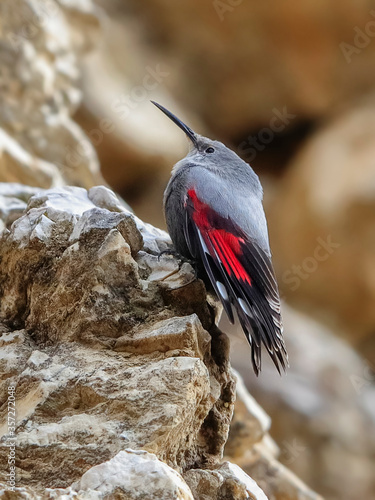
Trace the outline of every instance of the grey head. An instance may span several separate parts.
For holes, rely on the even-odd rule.
[[[251,187],[254,194],[256,193],[261,200],[263,193],[262,188],[258,177],[249,165],[244,161],[232,150],[219,141],[213,140],[196,133],[187,125],[171,112],[161,105],[153,101],[150,101],[178,126],[184,132],[191,142],[191,147],[189,152],[186,157],[174,166],[173,173],[182,168],[190,166],[200,166],[214,173],[226,181],[237,184],[239,188],[244,186]]]

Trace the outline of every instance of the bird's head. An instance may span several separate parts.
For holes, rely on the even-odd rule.
[[[201,164],[206,168],[212,167],[213,169],[225,166],[228,168],[233,167],[249,169],[249,165],[244,162],[236,153],[219,141],[212,140],[196,133],[176,116],[171,112],[161,105],[153,101],[150,101],[156,106],[182,130],[183,130],[191,142],[192,146],[186,158],[190,163]]]

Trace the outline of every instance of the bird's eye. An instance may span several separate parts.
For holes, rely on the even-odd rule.
[[[213,147],[209,147],[204,151],[207,153],[214,153],[214,151],[215,151]]]

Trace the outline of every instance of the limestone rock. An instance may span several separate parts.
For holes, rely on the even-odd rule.
[[[246,456],[247,452],[252,449],[254,445],[262,440],[267,434],[271,425],[271,419],[248,392],[240,375],[234,371],[236,378],[236,400],[230,432],[225,448],[225,452],[231,459],[240,460],[242,456]]]
[[[192,491],[196,500],[223,500],[230,498],[241,500],[251,499],[252,500],[268,500],[268,498],[255,481],[248,476],[237,466],[225,461],[220,467],[209,471],[193,469],[187,472],[184,476]]]
[[[166,500],[194,500],[191,492],[182,477],[174,470],[161,461],[153,454],[142,451],[127,450],[119,452],[116,456],[109,461],[89,469],[77,483],[73,484],[73,488],[78,491],[100,492],[105,498],[116,493],[117,497],[130,500],[143,499],[157,500],[162,498]]]
[[[15,386],[17,453],[16,469],[17,487],[12,493],[7,486],[8,429],[5,403],[0,407],[0,498],[13,500],[170,498],[193,499],[209,498],[241,500],[247,498],[263,500],[267,498],[262,489],[274,491],[285,486],[291,494],[297,490],[287,471],[274,478],[274,468],[282,466],[272,458],[274,466],[253,479],[236,465],[222,461],[235,402],[235,379],[230,367],[228,338],[213,324],[217,311],[207,303],[205,289],[188,264],[179,265],[173,256],[158,258],[157,253],[170,243],[165,233],[142,223],[107,188],[100,186],[89,189],[71,187],[36,190],[16,184],[0,187],[4,203],[1,215],[4,227],[0,236],[0,398],[6,402],[9,386]],[[236,460],[250,452],[251,457],[268,442],[269,418],[251,397],[238,376],[237,409],[226,453]],[[315,498],[304,485],[299,499]],[[7,209],[7,200],[14,210]]]
[[[234,382],[227,359],[228,352],[211,353],[211,337],[204,328],[210,329],[218,345],[224,345],[221,334],[212,329],[213,316],[206,303],[204,286],[189,269],[170,264],[171,257],[162,258],[156,273],[157,258],[143,247],[142,233],[152,239],[145,226],[139,223],[115,198],[112,192],[102,186],[91,190],[69,187],[42,191],[29,198],[26,212],[2,232],[0,278],[0,316],[3,322],[1,361],[2,395],[6,394],[8,376],[17,387],[17,444],[19,452],[18,477],[22,485],[40,487],[65,487],[82,475],[89,467],[108,460],[125,447],[147,450],[178,470],[218,462],[227,437],[234,402]],[[154,248],[163,234],[155,230]],[[13,197],[23,192],[17,185]],[[5,422],[2,428],[2,436],[7,435]],[[0,451],[3,460],[6,450],[3,446]],[[61,461],[69,465],[60,469]]]
[[[252,460],[249,461],[245,469],[254,478],[267,495],[270,500],[281,500],[285,499],[296,500],[324,500],[321,496],[317,494],[310,489],[294,474],[274,458],[269,456],[267,452],[264,452],[261,446],[257,445],[252,452]]]
[[[22,215],[27,206],[27,202],[29,198],[38,192],[44,191],[40,188],[35,188],[15,183],[0,183],[0,223],[3,227],[0,229],[9,228],[14,221]]]
[[[39,494],[29,487],[15,487],[13,491],[10,491],[5,483],[0,483],[0,498],[3,500],[102,500],[103,496],[99,493],[92,490],[77,492],[70,487],[66,488],[55,488],[57,489],[46,488],[43,494]]]
[[[0,81],[1,85],[0,122],[0,181],[17,182],[45,188],[69,183],[89,187],[101,181],[96,154],[90,142],[81,129],[71,118],[81,99],[81,94],[78,88],[79,56],[91,48],[98,28],[98,20],[95,9],[91,0],[76,2],[49,0],[3,0],[0,5]]]

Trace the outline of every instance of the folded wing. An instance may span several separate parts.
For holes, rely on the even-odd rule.
[[[279,295],[270,257],[235,224],[229,218],[225,218],[199,199],[194,189],[189,189],[185,203],[185,215],[184,234],[189,250],[193,257],[200,257],[208,276],[217,295],[221,301],[230,321],[234,323],[233,306],[236,311],[242,327],[251,346],[251,354],[254,371],[258,375],[261,368],[261,346],[264,345],[280,374],[280,368],[285,369],[288,364],[287,354],[282,334],[282,326]]]

